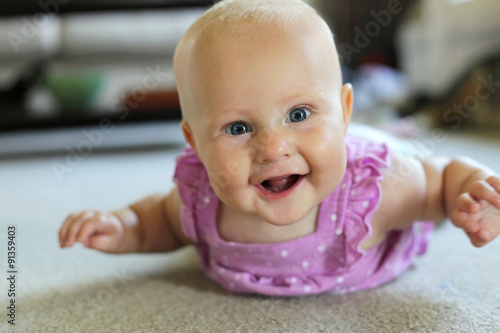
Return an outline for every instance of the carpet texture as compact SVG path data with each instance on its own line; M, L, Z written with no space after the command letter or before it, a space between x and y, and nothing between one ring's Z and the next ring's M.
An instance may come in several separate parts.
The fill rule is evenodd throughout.
M427 254L417 260L410 269L396 280L380 288L347 295L324 295L290 298L278 298L230 294L203 276L193 248L186 248L170 254L152 254L110 255L87 250L80 246L63 250L58 247L57 232L66 215L72 211L90 208L113 210L150 194L172 188L173 159L183 147L177 146L161 149L109 152L95 152L70 166L71 172L57 175L54 162L65 165L68 154L43 155L0 159L0 265L2 276L0 284L1 332L306 332L466 332L487 333L500 331L500 239L482 249L474 248L463 233L447 223L436 231ZM455 134L433 146L433 152L454 155L465 153L487 163L500 173L499 142L463 138ZM11 297L7 297L7 225L16 225L16 315L15 326L8 324L7 310Z

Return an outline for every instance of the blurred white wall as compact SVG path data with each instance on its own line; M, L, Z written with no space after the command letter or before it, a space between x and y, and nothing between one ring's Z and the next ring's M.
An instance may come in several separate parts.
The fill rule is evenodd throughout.
M397 47L402 70L407 74L414 92L423 93L431 97L437 97L446 92L452 84L472 67L488 57L496 56L500 57L500 1L496 0L420 0L412 9L402 25L397 38Z

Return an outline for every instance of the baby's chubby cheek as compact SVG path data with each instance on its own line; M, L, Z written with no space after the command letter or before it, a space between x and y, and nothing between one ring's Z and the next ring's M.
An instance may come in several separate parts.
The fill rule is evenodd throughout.
M237 184L242 185L242 183L247 184L248 182L248 176L246 170L243 163L236 160L232 160L224 163L217 163L208 168L207 169L212 186L216 192L227 190L232 186Z
M319 149L318 152L322 152L315 155L314 161L311 161L312 170L311 174L312 180L327 192L336 188L344 176L346 164L346 153L345 148L341 145L334 150L332 147L327 145L324 150Z

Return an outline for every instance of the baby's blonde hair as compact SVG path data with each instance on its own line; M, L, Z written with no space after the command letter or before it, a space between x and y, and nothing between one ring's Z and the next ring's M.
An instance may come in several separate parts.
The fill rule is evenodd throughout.
M264 32L268 36L280 34L292 34L302 27L303 22L312 22L319 23L329 30L328 26L312 7L300 0L224 0L217 3L206 12L191 26L178 44L174 57L174 70L182 106L184 97L186 68L193 65L197 70L202 72L209 71L211 66L209 62L213 53L221 47L229 47L243 43L251 45L263 36L257 32ZM183 107L183 114L185 117L185 111Z

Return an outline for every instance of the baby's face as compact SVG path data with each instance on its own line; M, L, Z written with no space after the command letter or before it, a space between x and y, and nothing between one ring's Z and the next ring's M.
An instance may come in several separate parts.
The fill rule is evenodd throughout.
M274 225L288 225L301 219L338 186L345 170L346 158L344 137L349 119L352 94L349 86L341 86L340 74L332 38L317 37L308 30L293 36L282 35L271 38L261 33L262 39L250 45L243 42L236 47L217 49L207 72L193 76L191 82L194 113L183 126L188 139L207 169L213 189L224 204L245 213L255 215Z

